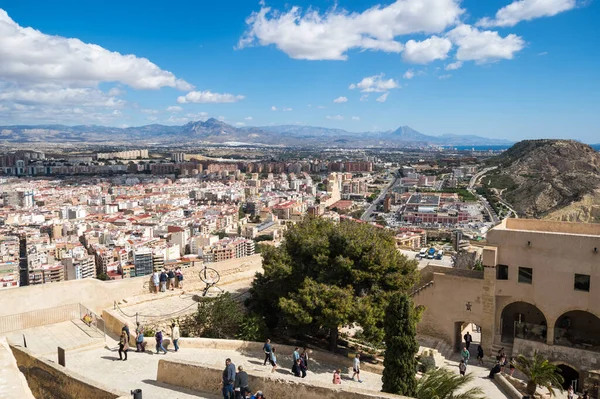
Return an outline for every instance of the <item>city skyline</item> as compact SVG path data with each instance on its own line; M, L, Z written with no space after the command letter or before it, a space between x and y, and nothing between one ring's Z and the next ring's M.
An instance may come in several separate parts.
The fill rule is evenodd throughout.
M161 11L132 2L125 5L110 2L97 6L66 2L58 6L32 1L8 1L0 4L0 125L53 123L134 126L156 123L177 125L213 117L235 126L264 126L274 124L302 124L357 131L385 131L405 124L427 134L473 134L493 138L571 138L596 143L600 86L593 73L598 69L600 58L593 50L598 38L593 33L597 3L572 0L479 2L450 0L351 1L295 1L291 3L280 1L195 5L175 2Z

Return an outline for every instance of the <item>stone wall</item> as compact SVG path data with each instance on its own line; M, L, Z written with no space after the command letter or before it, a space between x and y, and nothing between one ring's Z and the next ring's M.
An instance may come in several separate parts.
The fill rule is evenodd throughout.
M555 345L548 345L544 343L515 338L513 346L513 354L522 354L526 356L531 356L536 350L553 363L566 365L574 369L580 373L580 385L588 386L588 382L586 382L587 371L600 369L600 353L596 352L583 350L571 347Z
M316 382L294 381L286 380L272 376L256 375L249 373L249 387L255 391L261 389L267 398L291 398L314 399L336 399L340 398L349 399L409 399L405 397L358 389L355 385L348 386L342 385L337 386L320 384ZM158 366L157 381L193 390L213 393L217 395L221 393L219 387L223 370L194 363L175 360L165 360L161 359Z
M106 399L125 399L131 397L125 393L114 390L96 383L87 382L88 379L63 367L42 358L37 358L29 351L25 348L10 346L12 352L19 368L24 375L33 394L38 399L79 399L83 398Z
M34 399L34 397L23 374L19 370L15 359L4 336L0 338L0 396L5 399Z

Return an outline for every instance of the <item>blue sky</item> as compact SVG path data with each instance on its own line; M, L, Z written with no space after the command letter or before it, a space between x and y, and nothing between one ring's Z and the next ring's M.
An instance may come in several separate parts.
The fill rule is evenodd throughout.
M408 0L391 1L339 0L200 1L82 1L0 0L0 125L53 123L133 126L154 123L177 124L214 117L235 125L301 124L341 128L353 131L388 130L406 124L426 134L459 133L516 140L535 137L574 138L587 142L600 142L600 35L593 29L600 21L599 1L557 0Z

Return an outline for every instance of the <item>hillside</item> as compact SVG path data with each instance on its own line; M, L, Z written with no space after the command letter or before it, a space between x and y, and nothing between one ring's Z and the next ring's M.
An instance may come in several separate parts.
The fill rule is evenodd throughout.
M597 213L594 209L600 190L600 154L588 145L572 140L526 140L516 144L501 155L490 160L490 164L499 168L481 179L488 187L496 190L504 200L511 204L521 216L538 218L547 217L558 219L576 221L599 221L593 215Z

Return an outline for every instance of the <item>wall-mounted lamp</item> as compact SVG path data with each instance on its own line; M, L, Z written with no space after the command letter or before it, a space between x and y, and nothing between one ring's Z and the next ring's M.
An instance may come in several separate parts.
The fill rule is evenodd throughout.
M530 247L531 247L531 241L527 241L527 246Z
M593 251L594 253L598 253L598 248L596 247L594 247Z

